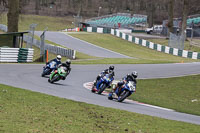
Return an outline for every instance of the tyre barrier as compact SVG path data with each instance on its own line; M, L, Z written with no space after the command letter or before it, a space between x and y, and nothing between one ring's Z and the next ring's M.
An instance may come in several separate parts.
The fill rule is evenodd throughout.
M18 63L33 62L33 59L34 49L30 48L0 48L0 62L13 62L17 63L18 61Z

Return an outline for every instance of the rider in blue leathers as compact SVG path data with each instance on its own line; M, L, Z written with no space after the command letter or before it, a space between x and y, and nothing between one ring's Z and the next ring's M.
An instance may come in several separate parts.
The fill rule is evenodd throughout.
M109 69L106 69L99 74L94 82L94 86L96 86L96 84L99 79L107 74L111 73L113 77L114 75L115 77L114 70L114 66L110 66Z
M61 64L61 57L62 59L61 55L57 55L57 57L56 58L51 60L46 63L47 64L51 63L52 61L56 62L56 67Z
M135 71L134 70L131 74L127 74L123 79L122 77L122 81L118 82L115 88L113 88L113 89L110 93L109 95L113 95L114 91L115 92L118 87L119 87L119 91L120 93L121 89L123 86L124 85L128 82L131 81L135 82L136 85L137 83L136 79L138 75L139 74Z

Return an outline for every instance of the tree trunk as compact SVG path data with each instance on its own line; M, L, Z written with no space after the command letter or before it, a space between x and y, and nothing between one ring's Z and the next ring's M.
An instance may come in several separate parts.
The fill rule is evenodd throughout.
M183 3L183 11L182 18L182 22L181 35L187 36L186 35L186 31L185 33L187 26L187 19L189 8L189 0L184 0Z
M38 15L39 15L40 4L40 0L35 0L35 14Z
M8 20L7 25L8 23L8 32L18 32L18 27L19 13L19 0L8 0L8 12L7 16Z
M172 33L173 33L173 25L174 11L174 3L175 1L174 0L170 0L168 4L168 31Z
M153 27L154 23L154 16L155 10L155 6L156 2L155 4L154 0L149 0L147 4L147 7L148 19L149 26L147 27Z

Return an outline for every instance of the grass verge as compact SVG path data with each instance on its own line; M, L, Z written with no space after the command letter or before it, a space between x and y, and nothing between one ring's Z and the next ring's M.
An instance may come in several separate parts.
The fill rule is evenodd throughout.
M72 25L73 20L74 20L72 16L64 17L54 17L46 16L30 15L25 15L21 14L19 18L19 31L25 31L29 30L29 26L34 23L35 24L37 24L36 29L34 30L43 31L47 26L49 31L56 31L74 27L74 25ZM1 14L0 19L0 23L3 24L7 25L7 14L3 13L5 14Z
M155 51L145 47L140 46L124 40L120 38L118 38L108 34L104 34L93 33L89 34L69 34L72 36L99 46L116 52L123 54L128 56L138 58L136 59L127 59L126 61L122 61L125 59L118 60L120 59L105 59L98 61L100 65L102 63L107 63L108 60L112 62L112 64L116 64L120 62L122 62L126 64L131 63L129 64L137 62L138 63L146 63L144 62L151 63L163 63L182 62L189 62L200 61L198 60L194 60L171 55L160 52Z
M0 84L0 89L0 127L0 132L18 132L22 133L31 132L56 132L75 133L73 132L89 133L102 132L106 133L110 132L117 133L127 132L134 133L172 133L198 133L200 129L200 126L187 123L169 120L138 114L120 110L102 107L79 102L76 102L52 96L42 94Z
M137 92L129 97L131 99L142 102L147 103L152 105L156 105L162 107L173 109L179 112L182 112L191 114L200 115L200 75L196 75L192 76L188 76L172 78L160 79L151 79L139 80L138 83L137 88Z

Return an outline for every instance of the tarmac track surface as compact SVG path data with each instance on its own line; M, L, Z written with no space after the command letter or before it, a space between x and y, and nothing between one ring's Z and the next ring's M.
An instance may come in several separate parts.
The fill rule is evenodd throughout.
M45 34L45 39L53 42L64 46L71 49L76 50L80 52L84 53L88 55L99 57L108 58L132 58L127 56L116 52L106 49L103 48L92 44L85 41L80 40L69 35L64 33L60 32L47 31ZM40 31L36 31L35 34L39 36L43 33Z
M181 121L200 125L200 116L191 115L189 114L181 113L166 109L149 106L135 102L126 101L122 103L119 103L115 101L111 101L107 99L107 96L103 95L99 95L91 93L91 91L83 87L83 84L93 81L96 77L98 73L105 69L109 67L109 65L72 65L72 70L70 74L65 81L60 81L56 84L52 84L48 83L47 78L43 78L39 75L41 75L43 65L25 64L0 64L0 72L1 74L0 83L25 89L29 90L59 97L87 103L92 104L124 110L152 116L155 116L167 119ZM200 66L199 68L200 63L190 63L186 64L163 64L131 65L115 65L115 75L116 73L115 79L121 79L125 75L130 72L134 70L138 71L140 80L142 78L159 78L180 76L187 75L196 74L200 74Z

